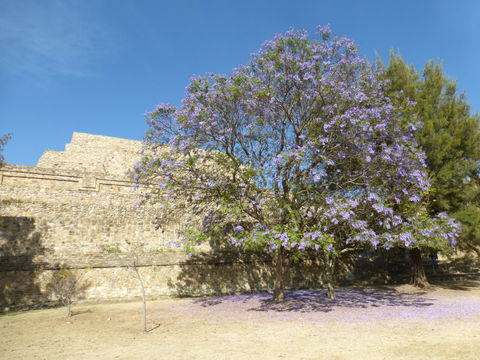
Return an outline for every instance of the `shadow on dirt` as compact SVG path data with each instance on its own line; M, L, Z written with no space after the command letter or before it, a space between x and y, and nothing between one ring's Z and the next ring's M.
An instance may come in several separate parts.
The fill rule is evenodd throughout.
M438 288L453 290L468 291L474 288L480 288L480 280L478 280L480 276L477 275L469 280L466 274L460 274L457 279L451 277L452 278L448 280L438 279L434 279L430 278L429 280L431 285Z
M303 312L329 312L336 309L347 308L395 307L426 307L434 305L433 299L427 297L420 293L401 293L397 291L388 289L350 289L336 291L336 300L331 300L326 297L326 292L321 290L308 290L286 291L286 301L282 303L277 303L272 300L272 295L266 293L251 295L238 295L208 298L196 300L195 303L199 304L204 307L213 306L228 303L244 303L253 305L248 311Z

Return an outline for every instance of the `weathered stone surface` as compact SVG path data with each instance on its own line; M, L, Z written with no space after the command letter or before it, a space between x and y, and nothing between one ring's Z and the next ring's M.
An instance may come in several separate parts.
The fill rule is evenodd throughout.
M66 145L64 153L50 150L45 151L38 163L37 166L41 168L51 168L66 169L88 173L108 174L114 176L124 177L133 166L142 148L142 143L139 141L96 135L74 132L70 143Z
M147 292L150 296L180 293L191 294L248 291L269 287L269 267L261 262L243 262L233 256L216 256L205 254L189 258L182 252L172 247L171 242L177 239L177 226L161 231L154 227L156 209L152 207L135 207L139 196L133 189L128 173L140 156L142 142L88 134L74 133L72 139L63 152L46 151L41 158L37 167L6 165L0 169L0 305L23 304L48 300L51 296L45 289L54 268L65 267L83 272L91 285L85 295L89 299L103 299L139 296L138 285L125 268L126 259L118 254L118 245L127 240L137 243L143 243L154 252L140 259L141 272L146 276Z
M46 288L54 270L60 268L68 268L84 276L90 285L84 294L87 299L105 299L132 298L140 295L138 284L129 273L126 256L118 253L119 247L126 240L136 243L143 243L150 252L139 259L140 272L144 275L148 295L152 297L171 294L194 295L256 291L272 287L269 258L244 259L234 254L219 253L206 246L204 250L190 258L171 244L177 240L182 219L175 225L161 231L155 228L156 207L137 207L138 195L133 189L128 173L140 156L142 142L75 132L63 152L47 150L42 156L37 167L6 165L0 168L0 308L49 301L52 297ZM362 279L384 282L390 265L373 253L361 259L355 270L347 276L346 281ZM293 265L287 286L291 288L320 288L320 270L314 260Z

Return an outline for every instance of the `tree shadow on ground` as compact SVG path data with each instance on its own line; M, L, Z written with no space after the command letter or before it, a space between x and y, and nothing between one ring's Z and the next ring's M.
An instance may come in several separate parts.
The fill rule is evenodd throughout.
M332 300L328 299L324 290L308 290L286 291L286 301L282 303L277 303L272 300L272 295L266 293L251 295L238 295L200 299L193 302L205 307L218 305L228 302L232 303L239 302L252 304L248 311L302 312L329 312L336 309L347 308L397 307L412 307L416 308L432 306L434 304L432 299L418 293L401 293L397 291L389 289L348 289L336 291L336 299Z
M473 278L474 279L453 279L449 280L437 279L429 279L431 285L438 288L453 290L469 291L475 288L480 288L480 276L477 275L477 279ZM465 277L462 273L461 275Z
M71 317L85 314L92 313L92 310L90 309L86 309L82 310L72 310ZM58 307L59 308L65 306L62 304L58 304L57 308Z
M156 323L146 330L147 333L151 332L159 328L161 328L159 327L163 324L157 323Z

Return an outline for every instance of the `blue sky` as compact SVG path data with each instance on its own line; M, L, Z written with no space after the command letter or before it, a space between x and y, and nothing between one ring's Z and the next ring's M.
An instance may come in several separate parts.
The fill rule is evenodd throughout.
M329 23L335 34L348 36L357 42L364 56L373 59L378 52L385 61L391 48L399 51L406 61L421 70L427 60L436 59L443 62L447 75L458 81L459 90L465 91L474 112L480 112L480 2L475 0L396 0L355 1L303 0L241 1L215 0L193 1L171 0L0 0L0 135L9 132L14 134L3 154L10 164L35 165L44 150L62 150L74 131L141 140L146 129L144 114L160 102L179 104L191 76L208 72L228 73L234 68L247 62L251 53L257 51L263 42L292 27L306 29L313 35L317 25Z

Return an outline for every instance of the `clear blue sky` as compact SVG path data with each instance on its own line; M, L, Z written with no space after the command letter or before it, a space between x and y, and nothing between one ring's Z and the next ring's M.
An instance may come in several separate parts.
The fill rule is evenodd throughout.
M261 1L194 0L0 0L0 135L11 131L13 138L3 152L9 164L34 165L45 149L62 150L74 131L142 140L146 127L143 113L161 102L179 104L191 75L212 72L230 73L231 69L247 62L251 53L257 51L263 42L292 27L306 29L313 34L317 25L330 23L335 34L348 36L356 41L364 55L372 60L378 52L385 61L391 48L397 51L420 71L427 60L440 59L448 76L457 80L460 91L465 91L474 111L480 113L480 0L374 0Z

